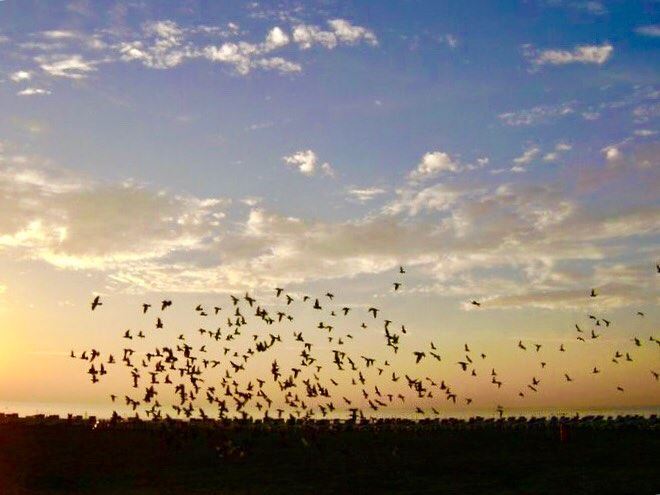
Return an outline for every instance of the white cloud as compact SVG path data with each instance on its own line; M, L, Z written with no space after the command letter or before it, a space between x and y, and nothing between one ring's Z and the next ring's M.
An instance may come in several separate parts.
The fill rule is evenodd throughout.
M614 49L611 44L607 43L601 45L583 45L577 46L572 50L550 49L540 51L528 45L524 46L524 55L534 64L538 66L547 65L562 65L575 63L592 64L600 65L606 62L611 56Z
M94 66L95 62L85 60L82 55L72 55L37 56L35 60L45 72L52 76L74 79L82 79L87 77L88 73L97 70Z
M298 151L288 156L283 157L284 162L298 169L299 172L307 176L313 176L319 168L325 175L334 176L334 171L329 163L325 162L321 164L315 152L310 149Z
M373 46L378 44L375 34L365 27L355 25L343 19L328 20L328 31L323 31L315 26L307 26L297 22L290 33L286 28L275 25L269 29L261 42L253 42L238 38L245 35L236 24L230 23L225 26L183 26L171 20L150 21L143 23L137 31L114 29L100 29L88 34L62 30L41 32L35 41L33 33L28 40L17 44L20 49L29 52L32 59L47 73L53 76L74 79L83 79L96 70L98 65L121 62L138 62L151 69L169 69L177 67L189 60L202 59L229 66L236 74L246 75L255 70L274 71L285 75L302 72L302 64L276 53L286 49L293 41L300 49L317 45L330 49L340 46L351 46L363 43ZM233 39L216 45L209 38Z
M28 71L18 71L16 72L15 72L10 75L10 79L14 82L29 81L32 77L32 73Z
M17 95L22 96L31 96L50 95L52 91L46 89L29 87L22 90L17 93Z
M244 198L251 211L227 222L228 200L206 199L153 190L132 183L108 184L82 179L73 173L34 165L29 157L23 163L9 166L7 159L0 164L0 212L0 257L38 259L60 268L100 271L121 288L134 291L151 290L216 292L273 287L276 283L298 283L379 273L401 265L422 266L423 280L434 291L470 297L489 296L494 306L511 307L545 299L541 292L579 305L585 303L584 286L596 286L599 281L611 287L610 297L601 299L605 305L625 304L620 294L629 294L627 301L649 298L648 281L633 282L634 274L619 277L617 283L626 285L625 291L612 283L617 273L591 270L591 266L607 265L625 249L629 259L646 259L660 225L660 212L654 207L624 203L608 212L599 205L581 204L553 186L528 184L437 184L418 190L409 188L397 192L397 196L379 212L348 221L317 221L285 216L258 206L255 198ZM319 168L317 157L304 151L290 164L297 168L313 162L312 170ZM355 189L354 197L368 197L381 194L379 188ZM581 262L582 271L568 274L572 262Z
M370 188L350 188L347 192L350 197L359 203L366 203L387 192L384 188L372 187Z
M649 25L641 26L635 29L637 33L644 36L655 37L660 37L660 24Z
M615 145L604 147L602 151L605 157L608 162L616 162L622 158L622 154L619 149Z
M290 40L288 35L280 28L276 26L270 30L266 38L264 46L264 51L270 51L286 46Z
M334 19L328 21L328 25L329 25L339 41L348 44L355 44L363 40L368 44L373 45L377 45L378 43L376 36L371 30L361 26L355 26L348 21L343 19Z
M537 157L541 150L536 146L531 146L524 150L523 154L513 159L513 163L520 166L529 164Z
M78 34L72 31L66 30L53 30L49 31L45 31L40 34L46 38L58 40L63 39L73 39L78 37Z
M410 216L415 216L424 211L431 212L447 211L456 204L457 200L466 195L466 191L462 188L455 187L440 183L420 190L404 189L397 191L397 198L388 204L383 209L384 213L390 215L397 215L404 212Z
M451 34L445 34L443 38L444 42L452 49L457 47L458 45L458 38L455 36Z
M533 125L550 121L574 113L574 102L569 102L556 105L540 105L529 109L525 109L513 112L500 113L498 116L505 124L512 126L524 126Z
M301 49L308 49L315 45L320 45L328 49L332 49L341 44L354 45L362 41L373 46L377 45L378 41L374 33L368 29L361 26L356 26L345 20L341 19L335 19L327 21L331 31L324 31L317 26L311 25L299 24L295 26L292 33L294 42L298 44Z
M557 143L552 151L544 155L543 160L547 162L552 162L558 160L562 153L566 152L572 149L572 147L569 143L561 142Z
M278 71L282 73L294 73L302 71L302 67L300 64L289 61L280 57L273 57L260 59L256 62L257 66L267 70L274 70Z
M298 44L301 49L310 49L313 45L318 44L328 49L334 49L337 45L337 38L333 33L321 30L317 26L305 25L300 25L294 26L293 33L293 40Z
M638 129L634 131L634 135L642 137L649 137L657 134L659 132L658 131L647 129Z
M608 12L605 6L599 1L593 0L588 1L578 2L571 5L577 8L583 10L590 14L598 16L606 15Z
M434 151L425 153L417 167L409 173L408 178L414 181L426 180L445 172L458 172L461 167L458 161L450 156L448 153L440 151Z

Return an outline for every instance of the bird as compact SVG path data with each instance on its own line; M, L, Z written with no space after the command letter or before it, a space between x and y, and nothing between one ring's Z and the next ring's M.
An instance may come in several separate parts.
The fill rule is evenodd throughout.
M401 274L405 274L406 272L403 266L400 266L399 269L399 273ZM660 272L660 269L659 270Z
M475 300L472 300L471 303L473 305L479 307L481 306L481 303Z
M142 304L143 310L143 314L146 313L151 306L151 304L144 303Z
M396 283L393 283L394 289L396 292L400 288L402 284L398 282L394 282Z
M596 297L597 295L596 290L592 288L590 293L590 297Z
M368 312L372 313L373 317L376 318L377 316L377 314L380 310L374 307L370 307L368 310Z
M93 311L99 306L103 305L102 301L101 303L100 300L100 296L97 295L93 300L91 304L91 310Z

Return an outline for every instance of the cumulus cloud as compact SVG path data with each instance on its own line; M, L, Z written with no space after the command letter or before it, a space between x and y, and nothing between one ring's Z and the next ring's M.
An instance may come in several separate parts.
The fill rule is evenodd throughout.
M351 25L348 21L337 19L328 22L332 31L322 32L312 26L297 25L291 35L277 25L270 29L262 42L257 43L245 41L228 41L219 45L211 44L201 44L190 35L217 33L212 27L196 28L183 28L172 21L161 21L144 24L141 39L120 42L114 45L118 49L121 59L127 61L140 61L147 67L161 69L176 67L188 59L204 58L212 62L226 64L232 67L239 75L246 75L255 69L272 70L282 73L294 73L302 71L302 65L281 56L270 56L272 52L282 50L293 41L303 48L317 43L327 48L333 48L339 44L352 45L362 40L374 45L375 36L364 27ZM238 27L233 25L236 29L230 32L234 35L238 34Z
M11 74L10 78L13 82L17 82L26 81L30 80L32 76L31 72L27 71L18 71Z
M421 181L435 177L442 173L453 172L457 172L462 168L457 159L451 157L448 153L440 151L433 151L424 154L420 162L414 170L409 173L408 178L414 181Z
M563 65L577 63L602 65L611 57L614 50L613 45L606 43L602 45L580 45L570 50L553 49L539 50L529 45L524 46L524 54L535 66L550 65Z
M314 176L319 168L323 174L330 176L334 176L334 170L328 162L321 163L313 150L312 149L298 151L288 156L283 157L284 162L289 165L296 168L301 174L308 176Z
M365 27L353 25L349 21L342 19L334 19L328 21L329 31L325 31L314 25L299 24L294 26L292 35L294 41L300 48L305 50L310 48L316 44L328 49L332 49L341 44L354 45L362 41L373 46L378 44L377 38L373 32Z
M36 62L38 67L48 75L73 79L84 79L100 65L121 62L137 62L149 68L163 70L177 67L189 60L205 60L230 67L236 74L246 75L255 70L272 71L283 74L302 72L302 64L285 56L289 45L293 43L300 48L306 48L316 45L329 49L339 46L353 46L362 43L372 46L378 45L376 36L371 30L342 19L332 19L328 22L328 31L323 31L315 26L308 26L298 23L293 26L274 26L267 30L261 41L242 39L246 34L234 23L229 23L225 26L184 26L171 20L160 20L144 22L137 30L122 30L102 29L89 33L59 30L29 34L26 41L18 40L16 46ZM22 71L24 77L32 71ZM224 42L218 43L220 37Z

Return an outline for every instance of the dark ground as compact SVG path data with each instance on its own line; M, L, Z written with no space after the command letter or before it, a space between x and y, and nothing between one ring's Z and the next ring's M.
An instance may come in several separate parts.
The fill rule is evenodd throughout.
M133 428L68 424L64 421L48 425L16 421L0 425L0 494L288 494L351 494L400 493L423 494L605 494L660 494L660 448L658 423L655 419L617 423L599 422L569 424L567 442L560 442L558 423L497 422L441 424L382 424L378 426L305 426L193 425L170 427L143 424Z

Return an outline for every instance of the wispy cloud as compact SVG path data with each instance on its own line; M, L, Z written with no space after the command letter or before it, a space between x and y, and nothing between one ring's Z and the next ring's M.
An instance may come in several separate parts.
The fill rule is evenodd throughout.
M641 35L651 37L660 37L660 24L651 24L653 25L648 25L637 27L635 30L635 32Z
M357 202L362 204L366 203L387 192L386 189L378 187L372 187L368 188L350 188L346 191L350 198Z
M523 48L523 53L528 60L535 66L551 65L563 65L576 63L601 65L611 58L614 48L611 44L606 43L601 45L579 45L570 50L560 49L551 49L539 50L531 45L525 45Z
M37 88L29 87L18 92L17 95L22 96L39 96L50 95L52 91L41 88Z
M567 102L556 105L540 105L527 109L510 112L502 113L498 115L499 119L506 124L512 126L529 126L549 122L574 113L575 102Z

